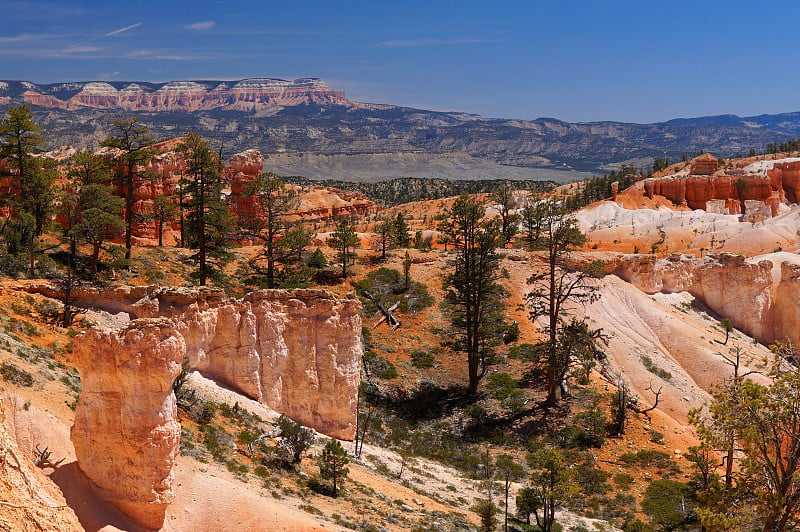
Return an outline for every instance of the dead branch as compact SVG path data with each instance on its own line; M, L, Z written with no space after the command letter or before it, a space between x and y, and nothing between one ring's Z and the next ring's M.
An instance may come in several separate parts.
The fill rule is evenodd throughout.
M54 462L50 460L51 453L47 447L43 450L39 449L39 445L36 445L35 450L36 455L33 461L34 465L42 469L47 468L55 469L64 461L64 457L60 460Z
M644 409L640 408L634 403L629 404L630 408L635 412L639 414L644 414L650 420L648 413L656 408L657 408L658 402L663 389L663 385L658 391L654 391L651 380L646 390L653 392L655 395L655 400L652 406L648 408Z

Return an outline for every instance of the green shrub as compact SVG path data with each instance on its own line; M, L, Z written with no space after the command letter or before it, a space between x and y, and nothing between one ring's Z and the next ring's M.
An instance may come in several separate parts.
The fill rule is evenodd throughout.
M33 385L34 381L34 376L25 370L18 367L11 362L5 361L0 366L0 375L4 381L13 383L20 386L29 387Z
M663 444L665 443L665 439L663 434L651 428L650 432L650 436L649 438L651 442L658 444Z
M655 375L660 378L666 381L670 381L672 377L671 373L659 367L654 363L650 357L645 355L641 355L640 358L644 366L647 370Z
M412 352L411 355L412 366L422 369L428 369L433 367L435 360L433 354L427 351L417 349Z
M619 458L625 463L631 465L639 465L643 467L655 467L662 470L674 473L680 472L680 469L672 457L666 452L655 450L643 450L635 453L625 453Z
M694 501L694 492L688 484L673 480L659 479L650 483L645 492L645 496L641 503L642 510L647 514L651 522L666 530L673 530L689 522L693 515Z
M620 490L627 491L633 486L634 478L632 475L625 473L620 472L615 474L613 479L615 484Z

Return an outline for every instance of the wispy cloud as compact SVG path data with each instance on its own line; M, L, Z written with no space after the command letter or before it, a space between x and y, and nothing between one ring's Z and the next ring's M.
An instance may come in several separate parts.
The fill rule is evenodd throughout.
M131 59L151 59L160 60L183 61L187 61L207 59L208 57L204 56L175 54L156 50L134 50L126 54L125 57Z
M500 42L500 40L492 39L461 38L463 39L431 39L409 40L395 40L383 41L378 45L382 47L410 47L433 46L443 46L469 44L485 43Z
M19 35L11 36L0 36L0 43L15 43L31 41L35 40L46 39L54 37L53 35L43 34L24 33Z
M109 73L101 73L97 75L97 78L101 80L111 80L119 78L121 74L121 72L117 71Z
M108 37L120 34L136 28L142 25L142 24L143 23L140 22L124 27L118 29L105 34L105 37Z
M104 48L100 47L80 45L75 45L56 52L57 53L74 54L99 52L104 50Z
M216 22L212 20L205 21L201 21L194 23L183 26L187 29L198 31L202 31L211 29L215 27Z

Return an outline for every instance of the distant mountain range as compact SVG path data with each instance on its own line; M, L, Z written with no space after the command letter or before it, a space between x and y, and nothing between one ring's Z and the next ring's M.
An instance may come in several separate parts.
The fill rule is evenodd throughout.
M192 128L205 137L224 142L226 154L257 147L267 158L266 168L282 175L297 175L316 179L373 180L404 176L459 179L552 179L563 181L605 171L624 162L642 166L661 156L675 159L704 150L723 157L765 148L766 144L800 137L800 112L749 117L730 115L678 119L652 124L612 122L570 123L550 118L532 120L496 119L458 112L438 112L381 104L358 103L348 100L343 92L332 90L321 79L305 78L290 81L264 78L234 81L110 82L81 82L38 84L22 81L0 81L0 107L29 102L46 133L49 146L91 146L110 133L111 118L138 114L158 139L177 136Z

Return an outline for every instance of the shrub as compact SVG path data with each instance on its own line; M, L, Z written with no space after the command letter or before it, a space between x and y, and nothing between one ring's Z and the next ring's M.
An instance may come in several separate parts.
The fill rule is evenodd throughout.
M34 381L34 377L30 373L23 369L19 368L11 362L5 361L0 366L0 376L2 376L3 380L20 386L29 387L33 385Z
M649 516L651 521L666 530L671 530L689 522L694 504L694 491L686 484L678 481L663 479L658 479L650 483L645 492L645 496L641 503L642 510Z
M363 280L358 283L359 287L367 292L385 308L397 303L399 312L417 312L433 304L433 298L430 294L426 285L416 281L409 281L407 290L404 275L400 272L393 269L382 267L368 274ZM365 302L365 309L373 314L378 312L377 307L370 302Z
M620 490L627 491L633 486L634 478L632 475L625 473L620 472L620 473L615 474L613 479L615 484Z
M640 358L644 366L647 370L655 375L660 378L666 381L670 381L672 377L671 373L659 367L654 363L650 357L645 355L641 355Z
M302 455L315 441L315 437L313 431L304 427L299 423L282 414L277 421L277 425L280 430L281 443L278 450L278 457L293 464L297 464L301 461Z
M412 366L423 369L428 369L433 367L435 360L433 354L427 351L417 349L413 351L411 355Z

